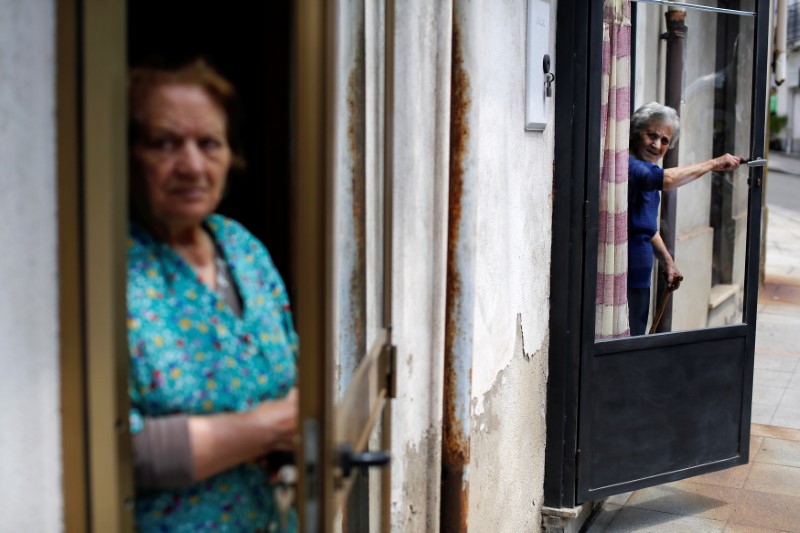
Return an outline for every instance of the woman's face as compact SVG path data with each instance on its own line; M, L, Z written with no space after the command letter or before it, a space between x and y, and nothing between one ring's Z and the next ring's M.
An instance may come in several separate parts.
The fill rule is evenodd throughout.
M659 161L669 149L673 131L671 126L658 122L649 124L639 131L635 151L636 157L644 161L655 163Z
M185 225L199 224L204 218L215 210L221 199L232 158L231 150L227 142L226 119L224 112L201 87L190 85L160 85L151 89L134 111L140 127L139 138L135 139L132 152L134 167L133 177L136 200L149 216L159 223Z

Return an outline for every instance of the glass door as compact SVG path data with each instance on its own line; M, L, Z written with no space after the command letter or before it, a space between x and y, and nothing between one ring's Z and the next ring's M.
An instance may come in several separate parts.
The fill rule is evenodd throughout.
M763 163L769 2L760 0L679 2L638 1L630 12L621 11L613 21L591 20L590 55L606 66L609 57L614 67L594 76L590 69L587 195L590 216L586 225L583 316L577 451L577 502L585 501L746 463L748 454L755 331ZM617 175L610 182L601 167L613 163ZM630 97L630 121L621 105ZM610 308L616 313L610 321L600 319ZM620 233L613 239L607 235L613 226ZM609 100L619 106L610 113ZM628 31L630 48L623 45Z

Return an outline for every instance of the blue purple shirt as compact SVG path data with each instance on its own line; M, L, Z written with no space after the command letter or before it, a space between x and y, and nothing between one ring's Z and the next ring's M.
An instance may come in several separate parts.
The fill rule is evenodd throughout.
M141 432L145 418L181 413L193 415L245 411L264 401L283 397L295 383L297 339L293 326L285 287L264 246L238 223L218 215L211 215L205 224L227 262L243 303L242 317L237 316L218 295L199 279L192 269L171 247L156 239L140 224L132 222L129 230L128 257L128 339L131 362L129 387L131 400L130 421L132 433ZM281 531L267 474L259 464L251 461L186 488L171 490L137 490L135 516L137 530L141 532L224 531L236 532ZM293 515L287 531L294 531L295 521Z
M628 288L650 288L653 263L653 252L651 240L658 230L658 218L660 198L660 192L663 187L664 170L653 163L645 162L630 155L629 160L628 193Z

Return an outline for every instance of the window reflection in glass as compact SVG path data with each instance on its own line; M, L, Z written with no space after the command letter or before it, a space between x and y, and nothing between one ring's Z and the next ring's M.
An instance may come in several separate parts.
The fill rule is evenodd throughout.
M675 9L651 4L638 4L631 23L635 27L631 59L631 108L628 189L628 304L631 335L719 326L742 322L747 219L748 169L744 162L750 158L754 17L686 10L685 15L669 13ZM754 2L726 2L718 7L754 11ZM677 108L680 116L673 114L664 104ZM671 17L680 19L678 26L667 22ZM679 53L677 64L668 56ZM717 6L716 1L703 4Z

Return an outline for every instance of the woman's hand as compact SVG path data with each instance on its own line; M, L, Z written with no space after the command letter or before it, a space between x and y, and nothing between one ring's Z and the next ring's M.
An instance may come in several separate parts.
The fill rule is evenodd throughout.
M666 277L666 281L670 291L674 291L678 289L680 285L684 278L678 269L674 261L669 261L665 268L664 272Z
M289 451L294 449L297 426L298 392L293 388L284 399L263 402L251 410L246 412L211 415L194 415L189 418L189 430L193 463L193 481L199 481L249 461L253 461L272 451Z
M298 407L298 391L293 387L284 399L264 402L249 412L254 424L262 428L264 440L264 454L275 451L290 451L294 450L297 429Z
M746 161L744 158L726 153L724 155L711 160L713 166L712 171L735 171L740 165Z

